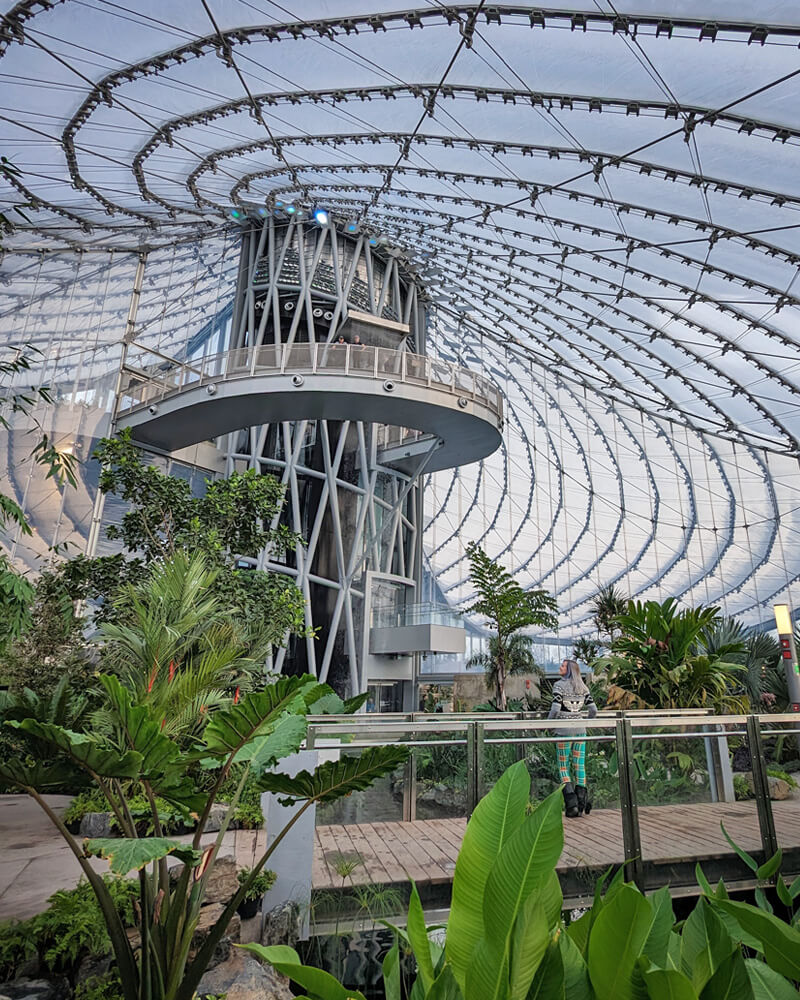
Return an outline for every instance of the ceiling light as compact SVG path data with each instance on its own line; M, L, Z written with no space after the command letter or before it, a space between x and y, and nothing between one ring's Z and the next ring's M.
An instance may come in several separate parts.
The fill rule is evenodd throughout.
M329 222L329 215L327 209L318 206L313 213L315 221L322 226L327 226Z

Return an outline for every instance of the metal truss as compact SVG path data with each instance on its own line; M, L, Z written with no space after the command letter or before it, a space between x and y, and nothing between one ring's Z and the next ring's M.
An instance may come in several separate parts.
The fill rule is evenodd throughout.
M387 439L386 426L355 421L316 420L260 426L228 436L225 447L227 473L244 466L278 475L286 490L285 523L303 539L292 554L263 553L256 565L292 576L305 597L307 626L318 629L317 638L307 637L302 652L295 647L290 657L324 681L330 677L356 691L365 689L368 678L362 654L367 573L373 572L419 582L421 570L419 516L423 472L438 443L436 438L409 474L381 463L381 444ZM399 350L425 351L425 320L416 285L399 269L396 258L375 255L365 235L346 236L331 228L292 220L278 224L272 214L245 235L231 339L232 348L305 342L331 344L339 337L349 307L402 322L413 332L397 345ZM287 647L276 652L275 669L284 669Z

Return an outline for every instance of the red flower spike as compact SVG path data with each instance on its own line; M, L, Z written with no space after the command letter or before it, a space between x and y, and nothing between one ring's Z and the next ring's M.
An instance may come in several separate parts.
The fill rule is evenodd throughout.
M170 661L169 670L169 683L171 683L175 675L176 669L174 661Z
M234 696L233 701L233 705L238 704L238 703L240 696L240 688L241 687L237 686Z

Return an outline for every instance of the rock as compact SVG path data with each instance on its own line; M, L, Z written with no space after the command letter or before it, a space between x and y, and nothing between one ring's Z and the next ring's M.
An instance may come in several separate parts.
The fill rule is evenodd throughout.
M201 907L199 919L192 941L190 951L190 962L205 941L211 929L222 914L225 907L223 903L215 903L210 905L205 905ZM212 969L224 962L231 956L232 942L238 942L240 938L241 921L238 915L234 913L225 934L216 947L207 969Z
M204 974L198 985L197 994L200 997L210 994L216 995L225 994L228 1000L294 1000L287 979L268 966L262 965L250 955L234 948L230 958Z
M112 831L111 824L112 814L104 812L89 812L82 817L79 830L79 836L87 838L107 838L115 835L115 831Z
M69 996L70 990L66 980L60 979L52 981L41 979L33 980L17 980L0 985L0 998L11 1000L62 1000Z
M203 906L218 903L228 903L238 890L239 886L237 875L237 868L234 858L230 856L218 857L209 875L203 899Z
M261 943L266 946L281 944L292 947L299 941L301 926L300 907L295 901L287 901L270 910L265 914L261 936Z
M110 969L112 961L111 954L100 957L93 955L85 955L79 964L75 977L76 984L89 979L105 975Z
M221 828L223 822L228 810L228 805L224 803L214 803L211 808L204 829L204 833L211 833L218 832Z
M792 797L792 788L785 780L772 776L768 776L769 794L771 800L784 800ZM751 791L755 794L754 780L752 774L748 772L743 775Z

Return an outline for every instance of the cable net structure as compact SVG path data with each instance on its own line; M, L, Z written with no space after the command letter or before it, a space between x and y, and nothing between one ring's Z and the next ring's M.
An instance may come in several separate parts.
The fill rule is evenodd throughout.
M0 7L0 152L14 168L2 176L3 209L16 228L2 239L0 329L7 344L40 350L34 376L58 391L50 428L85 458L109 424L123 343L186 359L227 349L243 225L254 218L329 215L329 223L397 259L427 293L427 352L489 376L506 395L504 446L487 460L427 477L423 548L430 596L461 607L471 596L465 546L474 541L510 568L525 587L543 587L558 596L563 637L591 631L591 599L608 583L632 597L715 604L750 626L767 625L775 600L791 600L800 574L800 298L800 100L800 10L792 2L579 0L561 5L427 2L416 4L249 0L120 3L109 0L23 0ZM21 430L3 442L4 477L37 528L34 537L9 540L16 561L35 569L53 543L83 546L90 535L97 471L83 463L81 490L60 493L28 462L29 441Z

